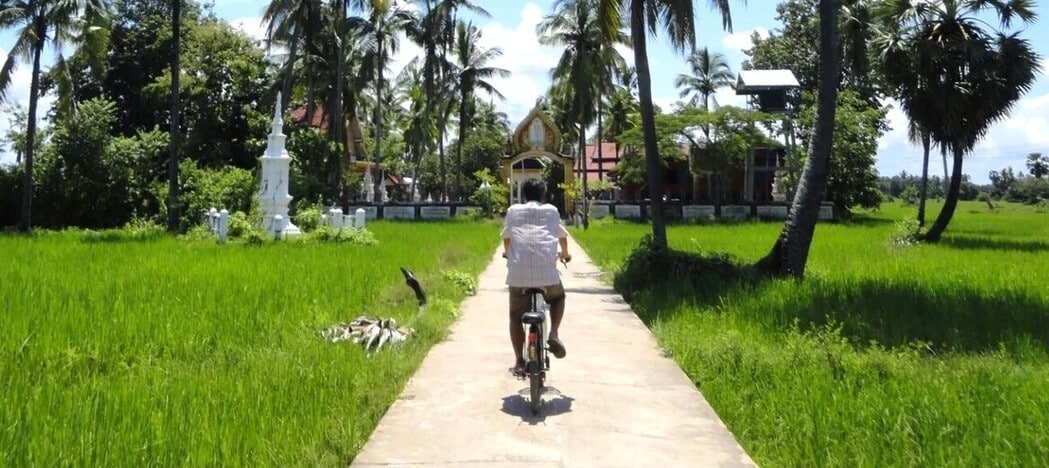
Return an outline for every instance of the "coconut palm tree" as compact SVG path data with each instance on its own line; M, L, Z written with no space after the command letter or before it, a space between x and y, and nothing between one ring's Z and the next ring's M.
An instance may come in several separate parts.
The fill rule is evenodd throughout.
M299 61L299 47L308 48L315 40L315 36L319 33L322 19L322 4L320 0L272 0L265 9L263 15L263 22L267 23L266 37L268 47L278 44L285 44L288 48L287 60L282 68L283 77L282 92L282 100L280 104L280 111L283 115L286 110L291 97L296 65ZM311 121L312 115L307 115L307 122Z
M1017 32L1007 30L1015 21L1030 25L1036 17L1031 3L1003 0L944 0L939 2L917 3L892 2L885 4L879 12L884 24L879 40L883 75L910 120L927 131L932 141L953 156L953 168L943 208L933 225L922 237L928 241L938 241L953 216L960 192L964 157L986 133L992 124L1006 117L1014 104L1033 85L1039 58L1027 40L1021 38ZM982 18L988 15L997 16L1002 29L995 29Z
M423 50L423 77L427 114L435 119L438 133L437 144L438 148L442 191L442 198L446 199L448 191L444 137L450 113L449 94L444 91L439 83L447 83L447 78L453 67L448 58L448 52L452 49L455 37L457 12L464 9L471 12L479 18L489 18L490 14L472 0L417 0L421 17L416 30L408 34Z
M602 29L610 38L620 29L624 12L630 19L630 32L634 53L634 61L637 73L641 115L645 143L646 169L648 180L654 245L667 247L666 227L662 201L663 191L662 161L659 154L651 89L651 76L647 54L647 33L666 32L674 49L680 51L693 48L695 40L695 13L692 1L662 0L600 0L598 15ZM727 0L713 0L710 5L721 15L723 28L731 31L731 16Z
M354 5L366 15L349 18L347 24L351 33L361 36L368 36L374 38L370 43L375 49L364 52L372 56L364 60L371 63L373 67L368 74L372 77L372 86L375 91L375 107L373 111L373 127L375 134L375 141L373 174L375 199L382 200L381 191L382 176L380 172L382 139L384 134L382 117L383 99L383 91L385 86L384 73L390 62L391 56L399 50L399 34L411 29L417 21L413 14L388 0L354 0Z
M599 116L599 111L595 109L600 101L600 96L612 86L613 71L626 68L625 62L613 45L626 43L628 39L621 29L615 31L609 36L600 27L597 16L598 0L560 0L554 4L555 12L545 17L536 28L542 45L564 46L564 51L557 65L551 72L555 87L563 83L573 96L565 110L569 119L573 120L578 129L579 147L578 158L584 171L582 175L584 200L583 209L584 228L588 225L585 202L586 198L588 175L585 170L585 129Z
M758 269L773 275L803 277L809 250L812 241L821 201L829 172L835 118L841 55L838 43L837 17L840 5L837 0L821 0L818 7L820 29L819 60L820 66L817 101L816 122L808 157L805 163L785 225L771 252L757 263Z
M24 179L22 207L20 217L20 230L29 231L32 224L31 213L33 193L32 177L35 154L38 99L41 94L40 84L41 62L44 50L50 46L59 53L59 62L64 62L61 52L65 46L80 43L95 47L105 43L99 37L105 34L104 26L110 14L111 3L106 0L55 0L46 2L30 0L0 0L0 30L15 30L15 41L0 71L0 103L4 100L11 84L13 74L19 61L27 61L32 63L23 175Z
M466 131L470 124L470 119L473 114L473 106L476 91L480 90L502 101L504 97L489 80L499 77L509 77L510 71L489 65L491 61L502 55L502 50L498 48L480 49L481 30L471 24L459 23L457 27L456 41L453 51L456 57L455 67L453 73L459 96L459 140L456 165L456 197L461 200L462 194L461 166L463 146L466 140Z
M718 89L732 86L735 77L724 55L716 52L712 53L705 47L693 52L687 59L692 74L679 74L675 82L675 87L682 88L679 97L685 98L691 95L687 105L694 106L701 104L703 109L709 110L709 103L712 98L716 107L717 101L714 95Z

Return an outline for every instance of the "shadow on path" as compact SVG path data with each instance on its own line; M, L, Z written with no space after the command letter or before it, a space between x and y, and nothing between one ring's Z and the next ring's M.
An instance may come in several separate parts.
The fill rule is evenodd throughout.
M562 394L557 388L546 386L543 391L544 395L542 405L538 415L533 415L530 408L529 399L521 395L530 392L526 387L517 393L504 397L501 411L507 415L519 417L521 421L530 425L537 425L545 423L546 417L561 415L572 411L573 398Z

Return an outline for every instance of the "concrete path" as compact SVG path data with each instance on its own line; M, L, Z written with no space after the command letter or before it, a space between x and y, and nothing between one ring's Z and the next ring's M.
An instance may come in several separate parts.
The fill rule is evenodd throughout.
M597 268L574 240L569 242L573 260L562 272L567 295L566 312L560 335L567 348L566 359L552 359L542 414L533 417L528 406L528 384L511 376L507 370L513 362L508 336L505 264L497 252L480 278L478 294L463 302L460 319L452 326L449 339L434 346L398 400L392 405L352 466L751 466L755 465L686 376L672 360L664 357L649 331L615 291L599 282Z

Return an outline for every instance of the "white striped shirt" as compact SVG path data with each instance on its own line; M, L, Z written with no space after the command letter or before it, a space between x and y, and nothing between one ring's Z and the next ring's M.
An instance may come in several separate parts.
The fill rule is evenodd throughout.
M557 208L550 204L541 204L534 202L512 205L507 212L501 237L511 241L507 261L508 270L506 285L514 287L542 287L560 284L560 274L557 268L558 256L557 252L559 238L568 238L568 233L560 218Z

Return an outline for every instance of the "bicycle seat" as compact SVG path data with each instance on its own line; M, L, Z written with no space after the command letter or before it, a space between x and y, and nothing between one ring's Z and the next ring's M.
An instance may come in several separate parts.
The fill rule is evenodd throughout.
M527 312L522 315L522 321L527 324L542 324L545 320L545 314L541 312Z
M531 287L533 288L528 288L524 290L523 294L526 295L540 294L544 294L545 290L543 288Z

